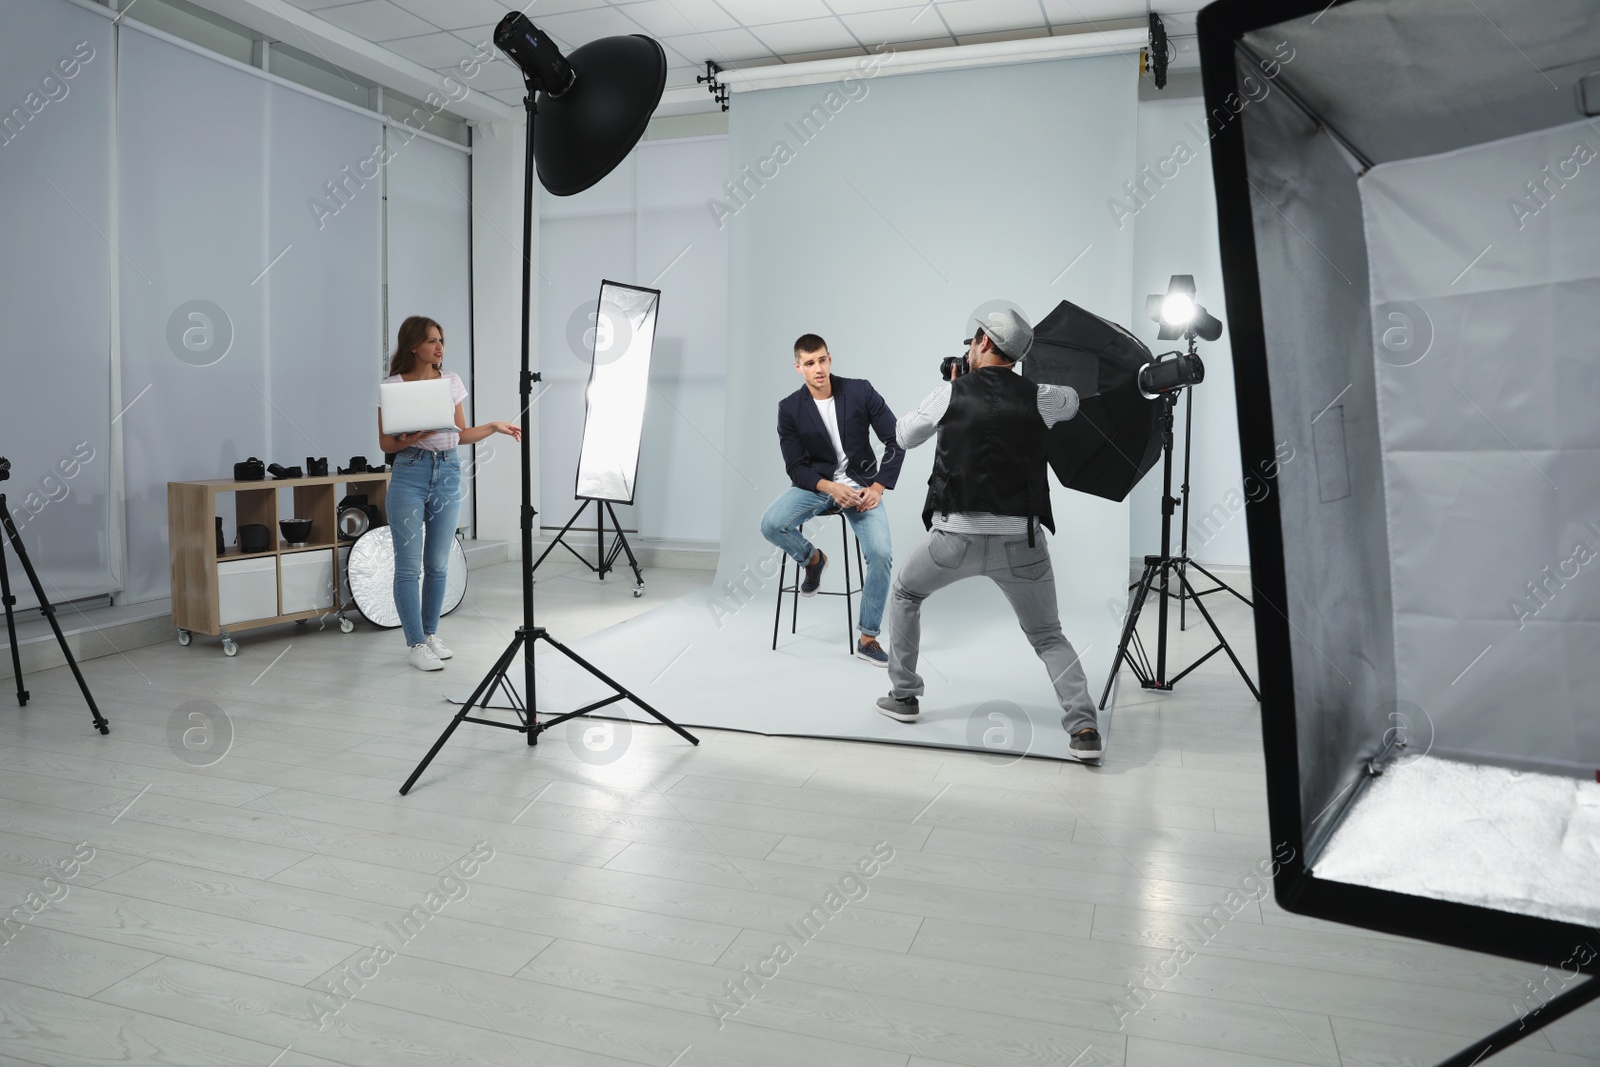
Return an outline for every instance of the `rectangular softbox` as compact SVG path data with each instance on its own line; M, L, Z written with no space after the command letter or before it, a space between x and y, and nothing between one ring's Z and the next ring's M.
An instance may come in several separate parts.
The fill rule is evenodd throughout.
M1575 954L1600 925L1600 375L1593 332L1600 295L1600 38L1600 4L1562 0L1530 5L1516 0L1222 0L1198 18L1245 470L1278 469L1276 491L1248 505L1272 842L1294 850L1275 882L1280 904L1300 913L1593 974L1597 954ZM1297 459L1273 464L1283 442Z

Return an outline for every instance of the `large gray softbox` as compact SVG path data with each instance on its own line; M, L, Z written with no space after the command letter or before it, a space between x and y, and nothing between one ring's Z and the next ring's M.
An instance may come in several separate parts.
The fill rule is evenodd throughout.
M1223 0L1200 13L1199 28L1245 470L1277 468L1277 492L1248 505L1272 835L1295 853L1276 881L1278 900L1297 912L1594 973L1600 960L1573 956L1600 925L1600 373L1594 337L1600 300L1600 59L1600 6L1590 0L1348 0ZM1296 459L1273 465L1285 442Z

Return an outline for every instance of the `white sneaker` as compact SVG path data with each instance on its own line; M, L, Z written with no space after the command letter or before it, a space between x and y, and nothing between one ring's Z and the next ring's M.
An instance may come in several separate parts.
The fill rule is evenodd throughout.
M447 660L453 657L453 653L436 634L426 636L426 645L439 660Z
M444 665L427 644L423 643L410 647L408 662L415 668L425 671L435 671L442 670Z

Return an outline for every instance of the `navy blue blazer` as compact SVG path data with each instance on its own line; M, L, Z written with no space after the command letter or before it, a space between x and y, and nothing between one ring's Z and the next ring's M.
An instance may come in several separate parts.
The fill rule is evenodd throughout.
M847 460L846 475L864 487L878 482L886 488L894 488L905 454L895 442L896 417L868 380L830 376L836 417ZM816 492L818 481L832 478L837 468L837 455L827 429L806 385L782 399L778 406L778 434L785 464L793 486ZM886 447L881 465L871 445L869 431L874 431Z

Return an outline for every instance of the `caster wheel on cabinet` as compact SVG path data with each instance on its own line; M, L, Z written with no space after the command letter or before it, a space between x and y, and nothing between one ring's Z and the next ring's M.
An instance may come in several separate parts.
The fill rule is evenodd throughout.
M237 655L238 651L238 646L230 639L223 642L222 649L225 655L229 657L233 657Z
M340 620L340 631L346 634L352 633L355 628L355 625L352 620L346 618Z
M192 636L190 632L186 630L179 630L177 636L177 640L180 645L186 647L190 645L192 641Z

